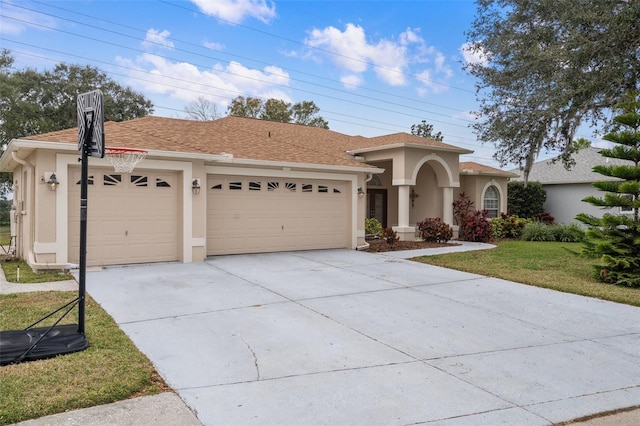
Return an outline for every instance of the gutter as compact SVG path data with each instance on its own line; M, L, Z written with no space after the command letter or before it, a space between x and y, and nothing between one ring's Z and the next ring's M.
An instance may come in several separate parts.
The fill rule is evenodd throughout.
M32 269L36 271L46 270L57 269L61 270L68 269L68 265L65 263L40 263L35 261L35 256L31 247L30 247L27 253L27 262ZM18 157L16 151L11 151L11 158L17 163L27 168L30 174L33 175L34 166L30 163ZM19 213L23 217L27 214L24 210Z

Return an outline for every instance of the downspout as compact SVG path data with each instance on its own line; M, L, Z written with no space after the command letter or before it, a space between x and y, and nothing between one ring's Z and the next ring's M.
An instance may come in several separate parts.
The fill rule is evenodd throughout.
M356 249L358 251L368 250L370 248L370 244L365 241L365 244L360 246L357 246ZM370 181L371 181L373 177L373 173L367 173L365 181L365 185ZM368 207L365 207L365 218L366 216L366 211Z
M35 261L35 256L33 252L33 242L29 242L27 250L27 262L31 268L35 270L58 269L62 270L70 268L67 264L49 263L39 263ZM35 179L34 166L29 162L18 157L16 151L11 151L11 156L14 161L26 168L35 186ZM33 215L28 215L29 217L30 234L32 238L34 237L33 232L35 228L32 223L35 218L35 211ZM22 211L18 213L20 218L24 217L25 213ZM24 231L22 228L22 236L24 236ZM19 253L17 246L16 248L16 253ZM23 204L27 200L22 200ZM29 206L31 205L31 201L29 200ZM20 242L24 245L24 241Z

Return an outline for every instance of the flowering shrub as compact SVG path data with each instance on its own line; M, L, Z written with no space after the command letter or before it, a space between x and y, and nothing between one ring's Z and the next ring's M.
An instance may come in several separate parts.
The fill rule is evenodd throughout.
M426 218L425 220L417 223L418 230L420 231L420 235L423 240L432 242L445 243L453 237L453 229L446 223L442 222L441 218Z
M515 215L509 215L501 213L500 217L494 218L491 220L492 232L494 238L512 238L516 239L521 237L524 228L527 223L531 223L529 219L521 218Z
M382 238L387 244L392 245L399 240L399 238L396 232L391 228L385 228L382 232Z
M381 223L375 218L366 218L365 221L365 234L368 235L378 236L382 233L383 229Z

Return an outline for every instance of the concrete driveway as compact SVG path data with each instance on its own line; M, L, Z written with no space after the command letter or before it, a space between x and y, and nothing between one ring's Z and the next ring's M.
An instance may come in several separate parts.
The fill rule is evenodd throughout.
M87 291L109 312L205 425L417 424L464 425L546 425L609 410L640 404L640 309L411 262L389 255L343 250L316 251L215 257L198 264L159 264L108 268L87 274Z

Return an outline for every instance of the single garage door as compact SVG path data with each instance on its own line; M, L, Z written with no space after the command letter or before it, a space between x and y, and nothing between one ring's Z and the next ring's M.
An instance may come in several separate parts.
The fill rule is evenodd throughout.
M87 265L104 265L138 263L178 260L178 177L176 173L135 170L132 174L122 173L114 173L112 169L96 169L89 171L88 202ZM71 262L79 263L80 205L80 168L71 168L72 184L69 189L69 225L68 255Z
M349 182L263 177L209 176L207 184L207 255L266 252L349 247L351 242Z

